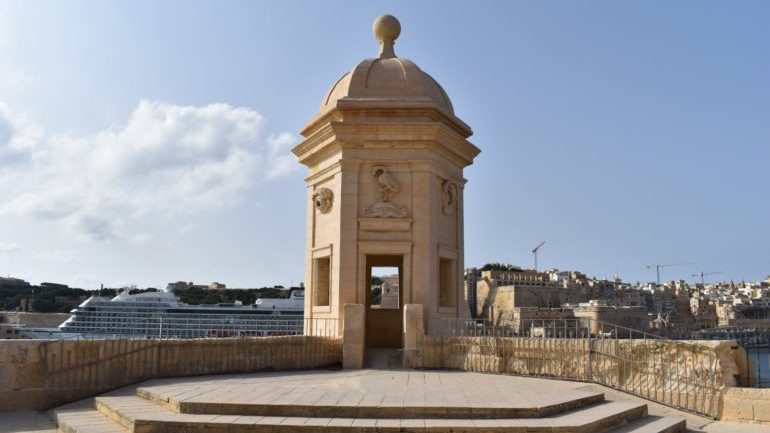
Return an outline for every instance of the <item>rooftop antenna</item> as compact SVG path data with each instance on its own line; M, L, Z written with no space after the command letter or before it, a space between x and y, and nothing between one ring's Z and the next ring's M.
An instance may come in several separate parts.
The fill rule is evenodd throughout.
M538 269L538 267L537 254L540 248L544 246L545 242L546 241L543 241L535 247L532 251L532 252L534 256L534 266L536 273Z

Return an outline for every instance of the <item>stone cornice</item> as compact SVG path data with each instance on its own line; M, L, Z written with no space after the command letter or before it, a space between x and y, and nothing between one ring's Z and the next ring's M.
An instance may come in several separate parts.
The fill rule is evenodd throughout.
M305 180L308 184L317 183L332 177L336 174L344 170L356 170L362 162L361 160L340 159L330 165L307 176Z
M343 152L347 149L374 148L400 148L412 150L427 149L438 153L460 166L469 166L480 151L477 147L459 135L447 124L422 118L407 120L403 118L376 121L368 117L349 121L333 122L325 125L295 147L293 151L301 163L311 167L335 152Z
M300 162L306 165L305 160L311 153L316 153L319 149L335 140L335 133L331 123L329 123L318 129L313 135L308 137L293 148L292 151L298 158Z
M424 101L418 100L389 99L385 98L376 100L347 98L339 101L336 107L321 112L301 129L301 134L305 137L309 137L326 124L338 121L346 122L355 118L374 118L382 121L388 118L402 118L406 119L423 118L428 118L434 121L447 124L459 135L466 138L472 135L472 131L470 127L451 113L439 107L428 98Z

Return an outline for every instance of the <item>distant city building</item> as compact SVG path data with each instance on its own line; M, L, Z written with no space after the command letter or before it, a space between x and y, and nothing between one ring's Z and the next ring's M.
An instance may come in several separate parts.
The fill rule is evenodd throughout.
M770 279L757 282L698 284L691 285L682 279L662 284L653 283L635 284L623 283L617 275L611 280L591 278L580 272L553 269L542 272L522 269L514 266L496 264L500 269L488 269L470 268L465 271L465 294L472 316L491 320L498 325L510 326L518 333L534 321L572 319L588 319L643 331L651 331L671 338L688 338L693 332L729 326L745 328L770 329ZM552 331L543 328L542 333L548 334Z
M187 291L191 289L208 290L222 290L226 288L226 285L218 282L213 282L207 285L203 284L195 284L192 282L177 281L177 282L168 283L166 287L166 291L171 292L183 292Z
M465 299L470 310L471 317L475 318L478 317L477 298L477 285L478 281L481 277L481 271L477 268L470 268L465 271L464 285L465 289Z
M648 316L647 309L642 306L613 306L599 300L592 300L587 303L582 303L572 307L575 318L579 318L590 319L592 333L597 334L601 332L609 332L626 333L623 329L615 330L611 328L607 328L602 325L609 324L616 325L624 328L628 328L636 330L646 330L648 327Z
M30 287L30 283L22 279L9 277L0 277L0 288L25 288Z

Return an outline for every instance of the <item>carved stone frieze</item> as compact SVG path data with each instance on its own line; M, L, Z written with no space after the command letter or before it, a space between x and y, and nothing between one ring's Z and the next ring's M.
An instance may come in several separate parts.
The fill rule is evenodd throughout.
M405 206L397 206L389 202L378 202L364 208L364 213L367 217L380 218L404 218L407 214L407 210Z

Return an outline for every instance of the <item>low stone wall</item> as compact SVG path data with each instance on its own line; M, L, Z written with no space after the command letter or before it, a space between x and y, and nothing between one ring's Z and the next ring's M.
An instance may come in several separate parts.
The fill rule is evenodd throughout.
M305 336L231 339L136 340L49 341L45 340L0 340L0 411L42 410L114 389L153 378L232 373L244 373L267 369L284 370L316 368L340 364L342 353L341 340L336 338Z
M491 373L549 377L593 382L616 388L676 407L715 417L720 415L723 394L728 388L736 385L743 370L739 362L741 351L734 342L722 341L675 342L664 340L643 340L527 338L489 337L447 337L425 336L422 353L410 359L407 366L421 368L444 368Z
M766 424L770 424L770 389L764 388L730 388L725 392L724 397L723 411L720 417L721 420L757 423Z

